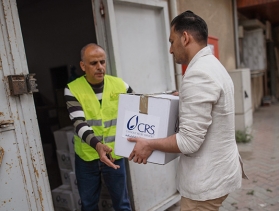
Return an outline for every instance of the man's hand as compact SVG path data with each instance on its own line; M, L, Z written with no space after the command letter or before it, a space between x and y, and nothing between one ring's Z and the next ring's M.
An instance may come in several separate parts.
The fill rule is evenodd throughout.
M113 162L115 161L111 156L112 149L107 146L108 145L103 144L100 142L98 143L97 143L96 147L96 151L98 152L100 159L100 160L108 166L113 168L116 169L120 168L120 166L119 165L115 165Z
M174 91L173 93L172 91L172 95L177 96L179 96L179 92L178 91Z
M150 146L150 144L149 146L150 140L142 138L128 138L128 141L132 142L136 142L136 143L133 150L130 155L129 158L130 162L132 160L136 163L142 164L140 163L146 164L147 162L148 157L152 154L153 150Z

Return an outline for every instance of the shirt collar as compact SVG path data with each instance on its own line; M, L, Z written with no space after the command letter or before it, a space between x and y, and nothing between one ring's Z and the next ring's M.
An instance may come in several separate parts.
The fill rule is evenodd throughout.
M212 55L212 52L209 46L207 46L203 48L193 57L188 66L187 69L191 68L191 65L192 67L194 63L200 58L204 56L211 55Z

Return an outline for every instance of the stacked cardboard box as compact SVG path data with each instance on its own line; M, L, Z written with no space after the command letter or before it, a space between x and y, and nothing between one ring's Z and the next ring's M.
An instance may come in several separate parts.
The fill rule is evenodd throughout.
M62 185L52 190L53 203L56 211L80 211L81 207L77 205L80 200L78 192L74 193L71 184L71 180L70 175L74 173L74 146L73 142L74 138L74 129L72 126L68 126L54 132L54 136L56 145L56 151L58 163L59 168L62 182Z
M53 190L52 189L52 194L53 202L55 209L55 211L73 211L77 210L74 201L73 194L71 190L70 185L62 185L57 188Z
M52 195L55 211L81 211L81 202L80 197L78 191L76 178L75 171L75 164L74 166L75 161L74 140L74 128L70 126L61 129L54 132L56 147L57 158L61 176L62 181L62 185L52 191ZM102 187L100 199L99 204L99 211L113 211L111 199L107 189L104 185L104 181Z
M102 211L114 211L111 198L109 194L108 190L103 180L102 185L101 194L99 202L99 210Z

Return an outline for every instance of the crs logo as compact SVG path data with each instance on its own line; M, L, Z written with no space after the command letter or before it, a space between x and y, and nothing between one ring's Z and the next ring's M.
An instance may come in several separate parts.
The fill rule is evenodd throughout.
M56 201L59 202L60 202L61 199L59 195L56 197Z
M140 132L144 133L148 133L148 134L152 135L156 132L154 131L155 125L151 125L143 123L139 123L139 117L136 115L135 115L131 117L127 123L127 128L128 130L132 130L136 129Z
M66 171L64 174L64 178L66 181L69 177L68 173Z
M67 200L66 199L59 196L59 195L56 197L56 201L61 204L67 204Z

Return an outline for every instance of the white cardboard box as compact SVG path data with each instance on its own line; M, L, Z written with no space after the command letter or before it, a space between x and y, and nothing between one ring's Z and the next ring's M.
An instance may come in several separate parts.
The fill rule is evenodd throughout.
M98 205L100 211L114 211L111 198L107 197L108 198L104 197L100 197Z
M75 172L70 172L69 177L70 175L70 183L72 192L78 194L79 193L78 190L77 182Z
M70 169L60 169L60 173L62 182L62 184L66 185L70 185L70 173L73 171Z
M63 187L59 186L59 187L53 190L52 189L52 193L53 203L55 207L57 207L64 208L68 210L74 210L76 205L73 197L73 192L72 194L71 190L64 189Z
M67 133L67 137L69 149L70 154L71 153L75 153L74 146L74 131L68 131Z
M71 186L70 185L62 184L64 185L60 185L59 188L60 189L67 190L71 190Z
M70 154L70 158L71 164L73 171L75 171L75 153L68 153Z
M74 199L76 206L76 211L81 211L81 201L80 197L78 193L73 193Z
M73 145L69 145L69 143L71 143L73 139L74 134L74 130L73 126L69 126L53 132L55 140L56 146L56 150L66 150L71 151L73 147Z
M106 185L104 181L102 181L101 190L100 194L100 198L110 198L110 194Z
M115 145L115 154L121 156L128 158L133 149L135 144L127 140L128 137L141 137L149 139L158 138L163 138L175 134L178 129L178 117L179 97L165 94L155 95L143 95L121 94L119 97L117 127ZM148 159L148 162L159 164L165 164L178 157L180 153L166 153L159 151L154 151Z
M73 169L72 167L71 158L70 160L70 155L69 151L63 150L56 150L58 163L60 169L67 169L71 170Z
M103 181L102 182L102 184L100 196L98 206L100 211L114 211L112 201L108 190L107 187ZM103 178L101 179L103 180Z

